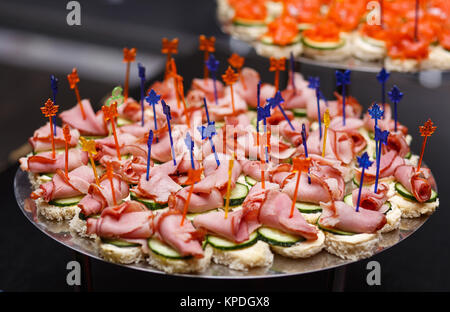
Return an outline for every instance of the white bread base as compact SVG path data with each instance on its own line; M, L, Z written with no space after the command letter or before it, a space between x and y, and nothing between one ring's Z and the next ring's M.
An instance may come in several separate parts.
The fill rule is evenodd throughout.
M387 222L384 226L380 231L382 233L386 233L395 230L399 228L402 215L401 211L395 204L391 203L391 210L386 214L386 218Z
M420 62L414 59L393 59L389 57L388 56L385 60L385 64L386 70L390 71L407 72L415 72L419 70L420 68Z
M380 240L381 234L377 233L370 234L366 233L351 235L336 235L325 231L325 248L328 252L337 256L343 259L350 260L356 260L366 258L372 256L376 250L377 247Z
M209 245L204 249L204 258L192 258L184 260L180 259L170 259L156 254L150 250L150 255L147 261L150 265L158 269L170 274L175 273L196 273L204 271L209 265L211 261L212 253L213 253L212 249Z
M427 215L433 213L439 205L439 197L436 201L428 203L421 203L410 201L399 195L397 194L388 200L398 206L402 213L402 218L414 218L419 217L422 215Z
M376 61L384 58L386 51L385 47L378 46L369 43L363 39L359 33L355 33L352 37L352 54L357 58L364 61Z
M309 223L315 225L317 224L317 222L321 215L321 212L316 212L318 213L301 213L305 220Z
M312 256L320 252L325 246L325 236L323 231L318 230L318 236L317 240L313 241L306 241L300 242L294 245L289 247L271 246L271 250L280 255L290 258L307 258Z
M424 60L422 64L422 68L426 69L447 70L450 69L450 52L446 50L440 46L434 46L436 47L431 47L428 59Z
M116 263L125 264L129 264L138 263L142 261L144 257L141 247L120 247L110 244L106 243L102 243L100 238L96 239L100 255L106 260Z
M261 42L257 42L255 45L255 49L258 54L265 57L285 58L289 58L291 51L295 57L301 54L303 50L303 46L301 42L296 43L291 45L283 46L275 45L271 45L265 44Z
M230 27L230 34L235 37L244 41L252 41L256 40L266 33L267 31L267 26L242 26L231 24Z
M49 220L54 221L58 221L71 220L76 214L77 209L77 205L73 206L60 207L51 205L40 198L36 200L36 206L39 213L44 217Z
M262 267L270 266L273 262L273 255L268 244L262 241L258 241L258 242L251 246L246 248L235 250L220 250L213 247L213 255L212 259L214 263L225 265L234 270L246 271L251 268Z
M79 214L82 210L78 207L76 207L76 212L74 217L70 220L69 225L70 229L78 234L79 236L87 238L95 239L98 236L95 234L86 235L87 227L87 223L86 221L79 218Z

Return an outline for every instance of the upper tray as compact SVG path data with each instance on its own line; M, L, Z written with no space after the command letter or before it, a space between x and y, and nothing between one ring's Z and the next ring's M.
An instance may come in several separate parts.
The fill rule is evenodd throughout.
M343 260L325 251L323 251L312 257L305 259L291 259L276 255L272 266L268 268L253 269L246 272L238 271L230 269L228 267L211 263L208 269L204 272L200 274L172 274L175 275L189 277L221 279L258 278L269 278L305 274L330 269L351 263L356 261ZM104 261L99 255L95 247L95 241L80 237L69 229L68 222L51 222L36 213L36 207L34 201L29 198L32 190L27 173L18 168L15 176L14 183L14 188L16 199L21 210L30 222L45 234L67 247L93 258ZM382 240L379 248L375 253L379 253L397 244L408 237L423 225L430 216L421 216L423 217L412 219L401 219L400 229L389 233L382 234ZM145 271L158 274L167 274L143 263L128 265L121 265L133 269Z

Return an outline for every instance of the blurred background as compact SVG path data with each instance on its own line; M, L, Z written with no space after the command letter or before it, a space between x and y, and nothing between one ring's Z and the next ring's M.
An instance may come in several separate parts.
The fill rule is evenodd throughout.
M166 0L162 1L114 0L81 0L81 26L69 26L66 21L68 0L0 0L0 184L1 207L0 212L0 291L72 291L67 285L65 264L75 257L72 251L47 237L32 226L20 212L13 194L13 180L17 167L17 158L27 151L27 138L44 123L39 107L51 96L50 74L59 78L59 89L56 100L62 111L75 105L75 95L68 85L66 76L76 65L80 78L79 88L82 97L90 98L95 108L100 108L99 102L116 86L124 83L125 65L122 61L122 47L137 47L137 61L131 71L131 95L139 98L137 62L141 62L147 69L147 84L162 77L165 58L160 52L162 37L180 38L179 53L176 57L178 70L184 78L186 89L190 86L191 78L202 76L202 55L198 50L198 34L217 36L216 56L221 62L220 72L225 70L227 58L233 51L245 56L247 65L258 69L265 81L272 81L273 77L268 71L268 60L255 55L249 46L231 39L221 31L215 16L216 5L214 0ZM382 286L368 286L366 282L366 260L347 266L345 290L362 291L435 291L450 290L450 270L448 266L450 258L449 214L447 204L450 197L446 191L450 186L446 175L450 172L448 162L450 136L448 116L450 116L450 80L448 75L437 72L428 72L419 74L392 74L386 86L398 85L405 95L399 107L399 120L409 128L414 138L412 148L417 154L420 150L421 140L417 127L430 117L439 128L429 141L424 159L435 175L440 192L441 207L417 233L397 246L372 258L380 262L382 270ZM304 276L260 281L217 281L179 278L148 274L92 260L94 290L126 290L181 291L185 289L204 291L221 290L264 291L330 290L329 271ZM350 92L365 108L380 97L380 87L374 74L353 71ZM314 75L320 77L322 90L329 99L335 90L334 69L317 67L299 63L295 65L304 76Z

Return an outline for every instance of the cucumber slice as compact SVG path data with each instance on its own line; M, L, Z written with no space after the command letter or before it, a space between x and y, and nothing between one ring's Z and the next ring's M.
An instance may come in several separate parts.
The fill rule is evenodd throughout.
M230 194L230 198L229 205L232 206L238 206L242 204L246 197L249 191L248 187L245 185L241 183L237 182L234 189L231 190ZM224 204L225 206L226 199L224 196Z
M144 204L148 209L153 210L157 210L162 209L168 206L167 202L163 204L155 202L154 200L150 199L142 198L137 196L134 192L130 192L130 198L134 200L138 201Z
M306 109L302 108L294 108L296 109L292 109L292 111L294 115L294 116L299 117L305 117L307 116L307 112Z
M352 180L352 181L355 185L359 187L359 180L358 182L354 176ZM363 184L364 185L368 185L365 181Z
M410 153L409 151L405 156L406 159L410 159L412 155L411 151Z
M343 231L337 229L329 228L321 225L319 224L321 223L317 222L318 227L322 230L333 234L340 235L345 235L349 236L351 235L355 235L356 233L349 232Z
M304 238L300 236L293 235L283 232L279 230L263 226L258 229L258 233L260 237L260 239L272 245L284 247L289 247L295 244L304 240Z
M122 240L118 239L102 238L101 239L102 243L110 244L115 246L123 248L132 247L140 247L141 245L137 243L132 243Z
M375 139L375 135L373 131L368 131L368 135L370 139L374 140Z
M56 206L63 207L70 206L74 206L78 204L84 196L83 195L79 195L81 196L78 196L67 198L51 200L49 203L50 204Z
M322 208L319 205L311 203L300 202L296 202L295 205L298 210L302 213L313 213L322 212Z
M89 218L99 219L100 218L100 214L96 214L88 216L84 215L81 211L78 216L79 216L79 219L83 220L87 220Z
M209 244L213 247L217 249L224 250L235 250L244 248L249 247L256 243L258 240L258 232L256 231L252 233L247 241L240 243L236 243L220 237L212 235L208 235L207 238Z
M190 213L186 214L186 218L190 221L194 221L193 220L196 216L209 213L216 212L219 210L217 209L213 209L208 211L197 213Z
M133 123L133 121L131 121L131 120L120 117L118 117L117 120L117 127L122 127L120 126L128 125Z
M403 197L409 200L416 202L418 202L414 195L409 192L401 183L397 182L395 185L395 188L398 193ZM430 198L426 203L435 202L438 196L438 195L433 189L431 192L431 196Z
M245 176L245 182L251 186L254 186L258 181L248 176Z
M325 42L315 41L305 37L303 37L302 40L303 44L308 47L313 49L322 50L335 50L344 46L346 41L342 38L337 42Z
M344 203L345 203L350 206L353 207L353 203L352 194L350 193L351 194L347 194L344 198Z
M367 36L361 36L361 39L365 42L371 45L376 46L381 48L385 48L385 46L386 46L384 41L375 39Z
M253 20L247 19L235 18L232 22L234 26L253 27L265 27L266 25L265 21L263 20Z
M192 257L193 256L183 256L177 251L170 246L168 245L156 238L150 238L148 241L148 245L149 247L154 253L169 259L188 259Z

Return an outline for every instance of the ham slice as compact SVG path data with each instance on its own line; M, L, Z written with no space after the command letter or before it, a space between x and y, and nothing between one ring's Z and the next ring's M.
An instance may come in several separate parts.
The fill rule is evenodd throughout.
M105 179L100 182L100 187L95 184L91 184L89 188L88 193L79 203L78 205L81 209L82 213L87 216L99 213L105 208L114 205L112 191L109 179ZM116 201L119 203L126 198L129 194L129 189L128 184L123 181L116 176L114 176L113 181L114 188Z
M140 197L152 199L159 203L167 203L170 195L176 193L183 188L175 182L171 177L167 175L162 172L157 172L156 174L152 174L148 181L146 179L146 174L142 174L139 180L139 184L132 190Z
M183 256L193 256L197 258L203 258L203 250L201 245L205 232L194 228L191 222L185 221L181 226L182 215L177 211L171 210L160 214L155 219L155 228L157 237L178 251Z
M387 141L387 145L383 145L382 148L384 153L393 150L397 152L399 156L403 158L404 157L410 152L410 148L406 140L406 138L403 132L399 131L395 132L390 132Z
M344 231L355 233L374 233L382 228L387 222L384 214L378 211L371 210L360 208L358 212L352 207L340 201L331 201L327 203L321 202L321 206L323 210L322 214L318 222L323 226Z
M308 88L308 82L304 80L303 76L298 73L294 73L295 87L295 91L293 88L291 78L292 78L290 74L289 80L287 84L287 88L282 91L282 96L285 102L281 105L286 109L303 108L307 108L308 103L316 103L316 99L315 90Z
M118 112L119 116L123 117L123 118L137 122L141 121L142 115L141 105L134 99L130 97L128 97L126 103L124 103L118 107ZM145 101L144 103L144 109L146 108Z
M390 208L386 205L384 205L387 199L387 194L389 189L388 185L382 183L378 185L377 193L374 192L373 185L369 188L363 187L361 191L361 194L359 207L370 210L378 211L384 213ZM353 206L356 206L358 196L359 192L359 189L355 189L352 193Z
M263 224L273 228L275 228L288 233L301 236L309 240L316 240L318 231L314 226L308 224L299 211L295 209L292 217L290 217L292 201L285 193L273 190L268 190L266 194L265 200L259 212L259 221Z
M381 130L387 130L391 132L391 133L394 132L395 128L395 121L392 117L392 113L391 108L389 104L385 104L384 109L384 114L382 119L378 121L378 125ZM369 131L374 131L374 125L375 125L374 121L371 117L368 112L364 115L363 120L365 128ZM399 123L397 123L397 129L405 135L408 134L408 128L403 125Z
M325 149L325 157L340 160L345 164L349 164L354 158L356 151L360 150L362 145L355 147L354 138L345 132L336 131L329 129L328 131L326 144ZM319 130L311 132L307 140L308 150L309 154L314 154L321 155L323 147L323 136L321 140ZM365 143L364 139L361 140Z
M215 101L214 88L214 80L210 78L206 79L199 79L197 78L192 80L192 84L191 89L194 90L199 90L203 92L207 99L211 103ZM222 82L217 80L216 81L216 86L217 94L218 98L219 98L223 97L224 93L224 86Z
M40 128L35 131L33 137L29 138L29 142L32 147L34 152L48 151L52 149L52 143L50 127L50 123L47 123L46 125ZM62 128L56 126L56 136L54 136L55 148L65 148L65 141L63 132ZM77 145L80 134L78 130L74 129L70 129L71 139L69 143L69 148Z
M421 203L425 202L429 200L431 196L431 191L435 186L435 182L433 177L432 177L430 169L426 168L421 168L419 172L416 171L416 167L409 165L401 165L396 168L394 175L397 180Z
M92 108L90 101L85 98L82 103L86 117L84 120L79 106L80 105L76 105L72 108L61 113L59 116L63 121L65 123L69 125L73 128L78 129L81 134L90 135L98 135L100 136L107 135L107 129L105 126L103 118L103 114L101 111L95 114Z
M210 193L199 193L195 192L195 186L194 184L193 194L192 192L188 207L188 212L193 213L199 213L207 211L213 209L217 208L222 207L224 202L223 197L220 191L216 188L211 189ZM190 186L180 189L175 195L174 195L169 198L169 208L173 208L183 213L184 208L188 195Z
M310 174L311 180L311 184L308 183L308 174L303 172L300 181L297 194L297 202L307 202L312 203L327 202L332 199L332 193L327 184L319 177L313 173ZM296 175L286 183L282 190L282 192L287 194L290 198L294 198L295 186L298 174L294 174Z
M260 80L260 76L258 72L253 69L247 67L241 68L240 78L236 84L235 84L234 88L239 95L246 101L249 106L253 107L257 107L257 86ZM264 102L266 98L262 97L261 99L261 103L265 103ZM274 89L272 94L273 96Z
M37 154L32 156L20 158L20 166L22 170L28 171L34 173L54 173L58 169L65 170L65 153L57 153L54 159L52 157L52 151ZM69 159L68 170L71 171L81 166L86 165L88 161L88 157L87 153L82 151L78 149L69 149Z
M320 99L320 115L322 119L327 107L329 110L331 120L338 116L342 116L343 114L342 96L335 92L335 95L337 99L336 101L330 101L326 102ZM355 98L348 96L346 98L346 118L359 118L362 111L362 107ZM317 101L309 101L307 107L307 115L309 119L318 120L317 105Z
M143 204L135 201L128 201L119 205L106 208L102 211L100 218L87 218L87 234L96 234L100 237L109 238L134 239L147 239L151 237L153 233L153 215L151 211L147 209Z
M107 163L112 163L113 171L121 177L121 179L125 181L130 184L138 184L140 178L142 174L146 173L147 162L146 157L146 152L138 147L134 146L128 146L127 150L130 152L128 153L134 156L127 158L123 158L119 161L115 155L113 156L106 155L101 158L100 162L105 168ZM153 166L153 162L150 160L150 166Z
M92 168L87 166L81 166L68 173L69 180L66 178L65 174L62 170L58 169L52 180L41 185L39 189L32 193L32 198L35 199L41 197L47 202L54 199L67 198L89 193L88 192L89 186L95 179Z
M279 123L280 130L280 134L287 140L292 144L295 146L300 146L303 142L301 134L302 130L302 123L298 120L293 120L291 123L293 126L295 130L292 130L292 129L286 120L284 120ZM306 131L306 136L308 136L309 128L309 123L306 119L304 122Z
M212 104L214 105L209 105L209 113L212 119L218 121L223 120L225 116L233 114L232 104L231 97L231 92L229 87L226 87L224 91L224 96L218 100L218 105ZM234 95L233 93L234 99L234 105L236 114L243 113L247 111L247 104L243 98L233 89Z
M380 161L380 168L379 177L382 178L393 176L397 168L405 163L403 158L398 155L396 151L392 150L382 155ZM364 183L369 183L374 181L376 177L376 165L375 163L365 171L364 179ZM360 181L361 175L361 169L357 168L355 171L355 178Z

